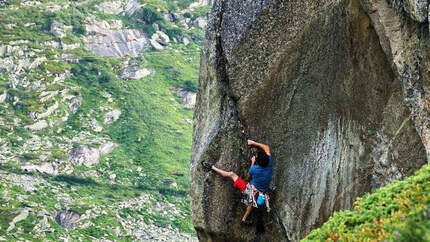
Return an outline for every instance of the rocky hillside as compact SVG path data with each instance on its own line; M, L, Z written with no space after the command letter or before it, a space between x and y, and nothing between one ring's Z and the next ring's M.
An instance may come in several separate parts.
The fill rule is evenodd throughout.
M312 229L320 227L336 210L351 209L355 198L383 185L409 176L429 159L429 104L430 61L428 11L429 1L379 0L347 0L239 1L219 0L214 2L201 59L199 92L195 111L191 165L191 207L194 226L200 239L218 241L229 239L248 241L260 240L297 241ZM274 162L273 182L278 191L272 195L273 213L264 215L265 233L255 234L255 226L243 227L239 223L245 209L231 183L212 172L205 172L198 161L207 160L226 170L231 170L244 177L249 167L250 152L246 144L247 137L271 145ZM285 200L289 203L304 220L298 219ZM250 219L254 221L261 215L257 212Z
M193 108L196 97L200 50L206 25L206 16L210 9L209 2L188 0L180 1L167 0L71 1L66 0L46 1L8 0L0 2L0 218L0 240L10 241L27 240L78 241L158 240L179 241L195 240L195 233L191 223L189 204L189 164Z

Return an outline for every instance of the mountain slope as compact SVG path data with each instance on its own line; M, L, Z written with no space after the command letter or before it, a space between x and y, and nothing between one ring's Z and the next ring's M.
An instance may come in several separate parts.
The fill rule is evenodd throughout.
M33 240L47 240L106 239L110 240L159 239L192 240L194 232L191 224L188 193L188 177L192 122L192 107L195 96L199 63L199 50L204 33L205 15L209 10L208 2L143 0L139 1L4 1L0 4L0 108L0 173L1 201L0 238L15 240L23 238Z

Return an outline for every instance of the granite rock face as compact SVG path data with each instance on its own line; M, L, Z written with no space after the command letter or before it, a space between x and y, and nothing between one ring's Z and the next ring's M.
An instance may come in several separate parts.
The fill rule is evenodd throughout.
M395 179L402 179L426 163L429 156L429 117L427 96L430 64L428 23L420 23L411 11L400 11L387 1L354 0L290 1L237 1L219 0L214 2L207 29L206 41L201 55L200 83L195 110L191 167L191 206L193 223L201 241L222 241L229 240L250 241L267 239L273 241L297 241L305 235L305 227L276 192L271 198L272 214L256 210L251 216L251 221L262 215L266 232L255 236L255 227L241 227L239 222L246 208L240 203L240 193L232 188L232 182L202 168L199 161L206 160L223 169L233 171L244 178L249 168L250 152L245 142L249 138L271 145L274 162L273 181L279 193L286 197L311 228L318 228L336 210L350 209L355 198Z
M429 3L428 0L388 0L384 2L376 2L373 4L384 4L388 2L390 5L390 7L394 7L400 10L405 11L408 16L414 20L422 23L427 21L428 19L428 7Z

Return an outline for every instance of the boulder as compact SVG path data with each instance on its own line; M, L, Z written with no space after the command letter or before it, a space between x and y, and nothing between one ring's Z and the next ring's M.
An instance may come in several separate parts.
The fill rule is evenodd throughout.
M56 4L52 5L45 5L44 8L46 11L51 12L55 12L63 9L67 9L69 6L69 4L61 4L63 5L57 4L59 5Z
M96 164L98 164L100 156L100 150L96 148L90 147L87 145L82 145L71 150L68 157L68 161L75 165L84 165L88 167L90 167Z
M175 15L169 12L170 13L166 13L164 16L164 19L167 21L171 22L175 22L176 20L176 19Z
M223 241L227 240L254 241L298 241L304 236L307 224L311 229L320 227L336 210L351 209L355 198L396 179L404 179L429 160L430 127L429 96L430 76L426 74L430 65L429 35L422 34L422 25L406 18L386 1L351 0L293 1L216 1L209 19L204 47L202 51L199 80L200 84L194 116L193 142L190 171L190 193L193 224L201 241ZM230 182L213 172L206 172L200 164L201 159L210 161L218 167L235 173L244 178L249 168L250 152L246 142L248 138L270 145L274 162L272 182L305 221L298 220L284 201L276 193L270 203L275 214L267 216L257 213L251 216L262 217L267 233L255 235L255 228L239 226L239 222L245 210L239 199L240 195Z
M108 154L112 152L114 148L115 149L118 145L119 147L119 144L111 142L107 142L109 143L106 143L100 146L99 149L101 155Z
M129 17L130 17L135 14L139 14L142 10L141 9L142 4L140 3L136 0L128 0L126 1L121 1L103 2L97 5L98 11L109 14L118 15L125 15Z
M170 41L169 36L163 32L161 31L156 31L156 33L158 36L157 40L160 44L165 45L167 45Z
M40 187L41 186L48 186L48 182L42 178L38 176L23 175L19 175L12 173L8 174L4 173L0 173L0 177L5 180L7 180L11 182L15 185L21 186L24 190L25 191L37 191Z
M109 112L104 115L104 123L106 124L110 124L114 122L119 119L120 115L121 115L121 111L119 110L114 110Z
M41 2L39 1L24 1L26 2L21 2L21 6L26 6L30 7L31 6L35 6L41 4Z
M48 128L48 124L46 120L41 120L31 125L26 125L25 128L29 130L34 132L38 132L46 128L47 126Z
M4 91L3 94L0 95L0 103L1 103L5 102L8 96L8 95L7 91Z
M96 8L98 9L98 11L109 14L117 15L123 12L123 2L121 1L114 1L110 2L103 2L97 5L96 4Z
M5 231L8 232L15 228L15 224L18 222L23 220L27 218L29 214L29 209L25 208L23 209L21 209L19 215L13 218L13 219L9 224L9 228Z
M165 48L156 41L157 40L151 39L150 38L150 43L153 48L154 49L160 51L164 49Z
M58 175L59 173L59 164L54 164L50 162L45 162L43 163L37 164L33 164L21 166L21 169L26 171L43 173L53 175Z
M182 13L191 12L196 8L204 6L211 5L212 5L214 1L215 2L214 0L201 0L193 2L187 7L189 8L184 9L182 12Z
M154 204L153 202L153 206L156 211L160 211L164 209L165 205L165 204L162 200L161 202L156 201Z
M100 132L104 129L103 128L96 119L93 118L90 122L90 125L91 129L95 131L96 132Z
M62 210L55 213L55 219L58 224L64 228L69 229L73 229L75 225L80 219L80 215L74 212L67 210Z
M142 4L136 0L127 0L125 5L124 8L124 14L129 17L134 15L137 14L141 14L142 10Z
M158 24L154 23L153 22L152 26L154 30L155 31L159 31L160 29Z
M79 58L75 57L75 55L71 54L61 53L61 59L62 59L67 62L73 64L79 63Z
M35 68L37 67L42 63L48 59L45 57L39 57L37 58L33 61L31 63L28 67L29 68Z
M130 72L130 75L128 77L131 79L140 79L149 75L155 72L155 70L153 69L147 69L143 68L143 69L136 70L135 72Z
M196 98L197 94L190 91L188 91L182 88L175 88L177 89L173 89L172 92L177 94L181 99L182 97L182 105L184 108L193 109L195 105L196 101Z
M73 27L71 26L67 26L57 21L55 21L51 24L51 28L50 30L53 35L60 38L66 37L66 31L72 31L73 29Z
M142 68L137 64L139 63L135 63L128 61L123 64L123 68L120 73L119 76L121 78L138 79L143 78L155 72L155 70L151 68L151 69Z
M182 41L184 45L187 45L191 42L185 37L183 37Z
M122 21L121 20L117 20L113 19L114 20L110 20L110 28L113 29L122 29L123 27Z
M40 119L48 117L59 107L59 103L58 102L54 102L56 103L46 109L45 112L42 113L30 112L30 117L33 119Z
M158 30L152 35L151 40L155 41L164 46L166 46L170 41L168 35L163 32ZM152 42L151 43L152 45Z
M188 92L186 96L183 97L183 100L182 105L184 108L193 109L195 105L196 101L196 93Z
M16 24L6 24L4 25L6 29L12 29L17 26L16 25Z
M59 93L58 90L56 91L45 91L41 92L39 96L41 97L40 100L41 103L45 103L46 101L51 99L57 95Z
M61 45L62 49L65 50L70 50L74 49L79 48L81 44L79 43L66 44L62 42Z
M105 57L109 56L111 57L138 56L144 49L149 47L149 40L145 32L141 30L132 29L112 30L111 25L106 22L103 24L89 18L88 21L94 23L86 25L86 31L90 34L84 37L85 46L96 54Z
M39 44L42 46L49 46L53 48L61 48L61 43L57 41L51 40L50 41L46 41L42 43Z
M82 100L82 96L78 96L78 97L73 98L72 102L68 104L69 109L74 113L76 113L79 108L82 104L83 98Z
M206 29L207 25L208 24L206 19L201 17L199 17L195 19L193 23L193 24L196 28L205 29Z
M88 171L78 174L79 177L84 177L82 178L91 177L99 177L99 176L98 172L94 170L89 170L91 171Z
M97 148L91 147L87 145L82 145L78 147L72 149L69 153L68 157L68 161L75 165L84 165L88 167L90 167L98 163L101 155L103 155L111 153L119 144L113 143L114 142L110 142L103 144Z

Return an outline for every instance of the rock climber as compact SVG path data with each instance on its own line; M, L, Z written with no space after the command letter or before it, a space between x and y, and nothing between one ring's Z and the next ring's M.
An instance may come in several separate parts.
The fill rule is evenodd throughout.
M252 211L253 207L257 207L258 196L264 196L263 203L259 204L260 205L264 204L264 200L267 196L265 195L269 188L272 175L272 159L269 145L259 143L252 140L248 140L248 145L257 147L256 156L253 156L251 160L251 167L248 173L248 179L252 179L250 183L245 182L244 180L235 173L231 171L225 171L216 167L207 161L201 161L203 167L209 170L212 170L216 172L220 175L227 178L231 178L234 182L233 186L242 192L242 201L247 207L240 224L250 224L250 222L246 220Z

